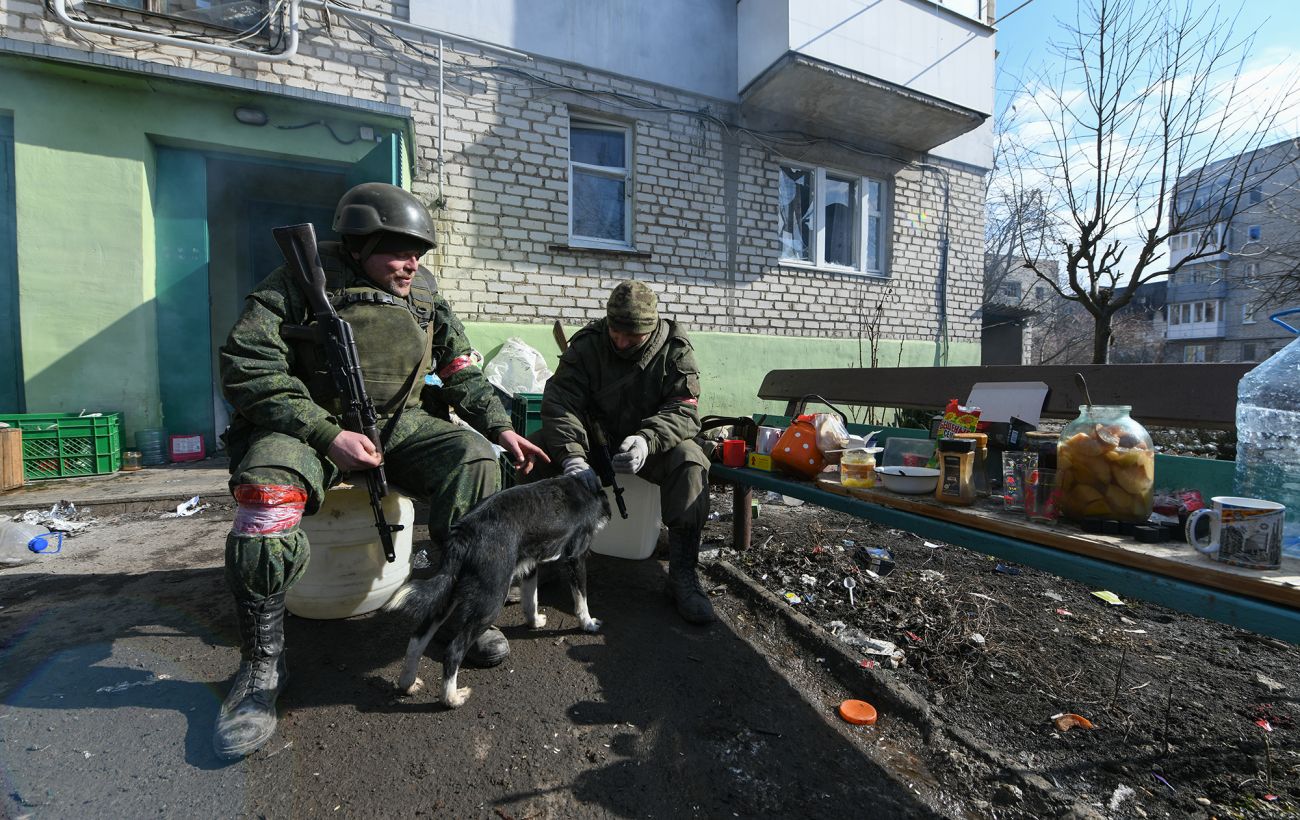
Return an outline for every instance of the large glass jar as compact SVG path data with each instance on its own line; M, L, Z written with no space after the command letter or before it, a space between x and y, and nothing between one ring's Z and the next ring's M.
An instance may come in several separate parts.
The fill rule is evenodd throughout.
M1061 514L1070 519L1099 518L1135 522L1147 521L1152 511L1152 491L1154 480L1154 452L1151 439L1145 428L1129 416L1130 406L1085 405L1080 407L1079 417L1065 427L1060 435L1058 453L1058 482L1061 492Z

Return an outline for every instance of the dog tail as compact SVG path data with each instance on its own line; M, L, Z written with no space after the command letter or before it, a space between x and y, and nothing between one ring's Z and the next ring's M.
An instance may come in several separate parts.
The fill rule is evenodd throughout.
M397 612L412 620L419 620L429 614L440 613L448 603L460 568L460 555L453 549L448 549L448 554L444 563L433 577L426 579L412 580L400 587L383 607L384 612Z

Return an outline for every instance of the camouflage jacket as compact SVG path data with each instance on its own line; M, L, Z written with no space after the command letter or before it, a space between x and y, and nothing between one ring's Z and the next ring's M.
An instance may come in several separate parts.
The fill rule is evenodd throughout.
M308 384L312 367L300 344L286 340L287 328L308 323L311 314L307 297L286 267L274 270L247 298L245 308L220 351L219 359L223 393L236 411L231 428L250 427L268 429L298 438L323 454L341 430L338 419ZM479 368L471 362L471 347L464 329L446 300L437 294L434 275L421 267L416 285L404 302L421 328L432 323L432 354L425 374L438 376L442 385L427 384L418 391L418 401L430 414L446 416L446 407L454 408L458 416L495 443L501 432L511 428L510 420ZM335 242L320 245L322 262L329 277L340 276L347 290L376 289ZM357 338L359 349L365 340Z
M575 333L553 376L547 381L541 407L544 445L552 459L559 461L572 456L586 457L589 444L583 421L590 413L601 423L613 449L628 435L639 434L647 440L650 454L668 451L701 430L698 412L699 376L691 344L684 330L676 322L661 319L641 354L635 361L619 357L609 337L604 317Z

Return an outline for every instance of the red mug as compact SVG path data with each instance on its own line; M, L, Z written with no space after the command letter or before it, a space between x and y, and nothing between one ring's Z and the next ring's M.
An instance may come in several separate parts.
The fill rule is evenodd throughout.
M746 459L746 442L742 439L729 439L722 442L722 461L725 466L734 467L741 467L745 465Z

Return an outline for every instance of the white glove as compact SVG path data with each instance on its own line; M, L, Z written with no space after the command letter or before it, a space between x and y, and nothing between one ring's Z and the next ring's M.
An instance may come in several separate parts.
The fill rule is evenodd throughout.
M574 456L565 459L562 464L563 474L567 476L590 470L588 463L582 457Z
M644 438L638 435L632 435L624 439L620 446L619 450L613 457L612 461L615 471L621 473L635 474L643 467L648 454L648 443Z

